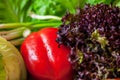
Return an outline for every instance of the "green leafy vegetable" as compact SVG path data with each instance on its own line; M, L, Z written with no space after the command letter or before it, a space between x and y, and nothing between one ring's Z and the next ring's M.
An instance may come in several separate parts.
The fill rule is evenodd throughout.
M84 0L36 0L31 6L32 9L30 10L37 14L42 15L50 15L63 16L67 10L71 12L75 12L75 8L78 7L80 2Z
M113 0L87 0L87 3L94 4L92 5L103 3L107 4L111 4Z
M120 0L115 0L113 4L114 5L118 6L119 8L120 6Z
M33 1L31 0L0 0L0 23L3 23L10 22L8 23L13 22L18 22L29 21L28 17L26 16L28 16L28 12L31 4L32 4Z

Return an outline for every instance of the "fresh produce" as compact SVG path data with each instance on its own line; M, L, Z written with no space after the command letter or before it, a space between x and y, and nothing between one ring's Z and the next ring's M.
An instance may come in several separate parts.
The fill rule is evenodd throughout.
M41 28L44 28L50 26L58 27L58 25L60 25L62 23L60 21L61 18L66 13L66 11L72 12L71 13L75 13L76 10L76 8L83 8L85 4L96 5L96 4L104 3L113 6L117 6L120 7L120 0L0 0L0 36L1 36L6 39L11 43L14 45L19 47L26 37L32 32L40 30ZM113 37L113 38L116 38L112 40L110 39L109 40L111 40L110 42L108 41L109 36L107 36L107 39L106 38L104 39L104 37L106 37L106 34L107 32L104 33L104 31L102 31L103 33L100 33L99 29L97 28L97 31L95 26L95 30L92 29L93 31L89 31L90 29L88 30L88 32L85 32L82 36L84 37L81 38L81 35L79 35L79 33L81 34L81 32L78 31L78 34L76 34L76 31L74 31L74 30L77 30L76 26L75 29L74 28L70 28L70 30L68 29L68 31L65 31L65 34L70 31L70 33L68 33L69 35L66 35L65 37L67 36L67 38L69 38L69 40L68 40L65 38L65 40L64 39L62 39L62 41L58 41L60 45L61 44L64 43L64 40L66 45L71 46L72 45L72 47L71 47L71 61L73 65L73 68L75 69L76 72L75 72L75 79L76 79L76 75L77 75L77 78L80 77L78 76L79 75L78 72L80 72L78 68L80 67L79 64L83 62L84 63L85 61L83 59L84 58L84 55L82 55L82 53L86 53L86 51L82 51L82 50L90 49L88 52L92 52L91 50L93 50L96 49L96 44L98 49L100 45L100 48L102 48L102 49L99 49L103 51L101 53L108 53L108 52L106 52L106 46L112 46L115 47L113 49L110 47L110 51L108 50L111 53L119 53L118 48L116 52L116 47L120 47L117 44L119 44L119 36L116 37ZM94 7L93 10L92 10L92 8L89 9L90 6L86 7L85 10L84 9L80 10L81 12L79 12L79 9L78 9L78 14L77 15L75 14L75 15L72 14L67 14L66 17L68 17L71 16L72 17L70 21L68 20L67 21L64 21L67 18L63 19L63 25L68 25L69 26L69 23L72 23L70 26L76 25L76 23L79 23L79 20L77 22L76 19L81 18L80 24L77 24L79 28L79 25L81 25L82 24L82 21L83 21L83 24L86 24L86 25L82 25L82 26L88 26L88 24L90 24L91 22L88 21L88 20L91 20L92 18L91 17L89 17L90 19L87 18L88 17L84 18L85 17L85 15L90 15L86 13L92 12L92 11L95 12L95 15L97 12L94 11ZM2 60L3 60L3 56L2 55L0 55L0 80L2 80L2 77L4 79L6 78L6 72L4 68L4 64ZM115 19L117 21L109 22L111 18L112 17L108 18L108 17L105 17L105 20L103 20L104 21L108 18L108 23L111 23L112 24L114 22L115 22L115 25L117 22L120 22ZM95 18L96 18L97 20L100 21L98 20L100 16L100 19L101 19L100 15L98 14L97 16L99 15L99 17L96 18L96 15L95 18L93 18L93 24L92 25L93 25L93 27L96 25L96 23L99 23L99 22L95 22L95 25L93 25L94 23ZM82 48L81 47L78 48L77 45L81 45L79 43L83 41L83 42L81 46L83 46L83 45L86 47ZM109 11L103 8L103 12L100 13L106 14L105 12L108 11L109 12ZM90 38L90 43L89 43L89 40L87 40L88 42L86 42L86 37L89 39ZM81 16L79 16L79 14L84 14L84 16L81 18ZM119 72L120 70L118 68L114 67L115 69L117 69ZM118 58L119 54L118 54L117 58L118 58L118 63L119 63L119 58ZM117 43L115 46L111 44ZM85 30L87 30L88 28L85 27ZM90 13L92 16L94 13ZM89 11L84 11L87 10L87 7ZM119 18L119 13L117 17ZM77 37L80 37L80 38L76 38L76 35ZM84 31L84 29L81 29L81 31L83 30ZM81 13L81 12L85 12L85 13ZM105 30L107 30L105 26ZM116 27L114 32L116 31ZM115 34L112 34L112 35L115 35L117 32ZM64 38L64 36L62 36L62 38ZM80 54L76 54L76 53L80 53ZM107 60L111 60L111 58ZM9 65L14 66L12 64ZM118 39L118 41L116 40L115 39ZM106 23L104 22L106 26ZM108 33L110 33L109 30ZM89 35L86 35L86 33ZM84 40L85 40L85 43L84 43ZM105 47L105 50L104 50L104 47ZM114 50L114 51L111 51L111 50ZM75 54L72 54L72 53L75 53ZM107 59L106 56L105 59ZM101 30L103 29L100 28ZM81 20L82 18L83 20ZM73 20L72 22L71 20ZM102 20L100 20L102 22ZM84 21L86 22L84 23ZM72 33L71 31L73 31ZM61 37L61 35L59 37ZM85 36L83 36L84 34ZM74 41L73 39L75 39ZM93 42L95 42L94 44ZM92 49L94 47L94 49ZM112 57L114 59L113 56ZM35 78L34 80L36 80ZM108 16L109 14L107 15ZM83 19L86 19L86 20ZM84 28L84 27L81 27ZM117 29L120 30L117 28ZM75 46L74 46L75 43ZM86 44L86 45L83 44ZM113 9L112 10L113 11ZM114 15L113 16L114 17ZM74 34L75 33L75 35ZM80 39L80 41L79 40ZM115 40L115 42L114 41ZM86 46L87 45L87 47ZM103 56L104 54L102 56ZM116 59L115 60L116 61Z
M120 7L120 0L86 0L8 0L10 1L4 0L0 0L0 31L0 35L8 40L13 44L16 46L20 46L25 37L24 36L23 34L27 32L30 32L26 34L29 35L31 31L32 32L37 31L42 28L49 26L51 26L58 27L61 23L60 18L68 11L75 14L76 8L83 8L84 5L87 4L95 5L101 3L109 4L113 5L118 6Z
M34 77L39 79L37 80L72 80L72 67L69 61L68 60L69 55L70 51L70 49L69 48L62 45L61 44L60 47L56 41L57 34L56 34L58 30L57 28L44 28L37 32L35 32L29 35L23 42L21 46L21 53L23 57L29 73ZM38 79L34 79L32 80L36 80Z
M0 36L1 36L6 39L14 45L16 46L20 46L24 39L25 38L32 32L37 31L39 31L37 30L43 28L47 26L52 26L56 27L61 24L61 21L55 20L49 20L47 21L41 21L35 22L21 23L14 23L0 24Z
M76 14L72 14L68 13L63 17L62 22L63 22L60 27L57 34L58 35L57 40L57 41L59 44L63 44L70 47L71 49L70 58L72 66L74 70L74 80L103 80L108 78L111 79L116 78L120 78L120 8L114 6L102 4L100 4L93 6L87 5L82 9L78 9Z
M1 37L0 38L0 80L26 80L27 78L25 65L22 57L18 50L9 42L5 39Z

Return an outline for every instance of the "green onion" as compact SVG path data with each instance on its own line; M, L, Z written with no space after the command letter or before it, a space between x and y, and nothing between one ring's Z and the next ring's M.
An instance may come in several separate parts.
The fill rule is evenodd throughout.
M14 23L0 24L0 36L1 36L9 41L16 46L21 44L25 37L26 37L32 32L37 31L42 28L49 27L58 27L61 23L61 21L59 20L44 20L40 21L34 22L18 23Z

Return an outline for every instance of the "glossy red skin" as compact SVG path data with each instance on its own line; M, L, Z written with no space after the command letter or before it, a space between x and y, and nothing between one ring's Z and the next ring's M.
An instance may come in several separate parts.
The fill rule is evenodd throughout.
M28 36L24 41L21 46L21 53L25 62L27 68L29 73L37 79L35 80L73 80L72 77L72 68L70 62L69 63L68 58L70 51L70 49L65 46L61 45L59 49L58 44L56 41L57 34L56 34L58 30L57 28L45 28L37 32L35 32Z

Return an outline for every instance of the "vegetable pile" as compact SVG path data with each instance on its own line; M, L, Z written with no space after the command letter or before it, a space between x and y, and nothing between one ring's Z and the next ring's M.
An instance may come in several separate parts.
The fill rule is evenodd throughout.
M74 80L89 80L98 80L116 78L120 78L120 20L120 0L0 0L0 58L0 80L40 80ZM63 18L62 17L66 11L69 11ZM86 6L85 4L91 4ZM118 7L112 7L116 5ZM76 8L78 9L76 14ZM61 18L63 19L61 23ZM57 38L57 43L56 41Z
M76 14L72 14L68 13L62 18L62 24L59 29L57 34L58 36L57 41L60 45L63 44L70 47L71 49L70 57L70 61L74 70L74 80L98 80L112 78L119 78L120 76L120 8L109 5L101 4L100 4L93 6L87 5L82 9L77 9L77 13Z

